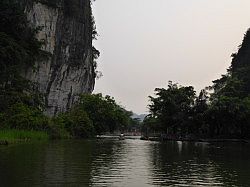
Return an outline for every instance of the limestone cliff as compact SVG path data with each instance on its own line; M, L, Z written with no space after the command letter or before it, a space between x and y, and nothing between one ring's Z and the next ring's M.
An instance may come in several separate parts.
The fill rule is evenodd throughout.
M44 42L43 49L52 55L47 59L36 63L35 68L28 69L25 73L25 77L37 83L39 89L44 95L46 111L46 115L53 116L59 112L63 112L70 108L78 99L78 95L82 93L91 93L93 90L95 82L95 73L93 59L92 36L92 20L90 0L57 0L53 6L43 1L26 0L25 11L30 22L33 27L40 27L41 29L37 35L38 39Z

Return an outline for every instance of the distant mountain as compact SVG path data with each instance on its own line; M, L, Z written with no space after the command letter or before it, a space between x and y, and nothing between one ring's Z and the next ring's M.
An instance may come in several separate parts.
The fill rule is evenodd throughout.
M144 119L148 114L135 114L135 112L132 116L133 119L137 118L141 120L139 121L143 121Z

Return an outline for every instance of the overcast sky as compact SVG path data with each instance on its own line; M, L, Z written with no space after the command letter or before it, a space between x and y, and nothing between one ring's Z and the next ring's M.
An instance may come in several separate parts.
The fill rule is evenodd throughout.
M139 114L147 112L148 96L153 95L155 87L166 87L169 80L176 82L184 86L193 85L198 92L206 86L211 85L211 81L219 78L221 74L225 73L230 64L231 60L230 55L236 51L242 40L245 32L250 26L250 0L96 0L93 5L97 28L99 35L100 35L94 45L100 50L101 55L98 61L98 70L102 71L104 76L97 81L94 93L99 93L108 94L114 97L118 103Z

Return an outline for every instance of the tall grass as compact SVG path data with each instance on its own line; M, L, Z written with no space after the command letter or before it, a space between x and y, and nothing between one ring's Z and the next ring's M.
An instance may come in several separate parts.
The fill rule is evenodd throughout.
M34 131L16 130L0 130L0 141L4 141L10 143L22 142L29 141L35 141L33 140L40 141L45 141L49 139L49 135L48 134L44 132Z

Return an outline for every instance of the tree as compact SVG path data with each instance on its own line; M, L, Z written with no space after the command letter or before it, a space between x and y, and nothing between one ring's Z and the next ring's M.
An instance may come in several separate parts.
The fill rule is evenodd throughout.
M178 132L183 134L187 132L187 125L190 119L190 116L192 112L192 107L194 104L195 92L192 86L185 87L179 86L176 84L172 84L172 82L169 82L168 89L160 88L155 88L156 97L149 96L151 103L149 106L150 113L153 118L157 119L162 129L166 132L176 133Z
M82 108L78 107L73 107L69 112L64 115L63 120L64 118L65 129L69 132L71 136L78 138L88 138L93 137L94 133L94 128L93 123L89 118L87 114Z
M207 126L206 116L206 112L209 106L208 99L209 99L208 92L204 89L202 90L201 90L198 96L195 100L195 103L193 109L192 120L189 130L190 133L197 135L195 136L203 135L203 136L208 133Z
M114 132L115 130L119 130L123 131L127 126L129 123L132 112L127 111L122 107L118 105L112 97L108 96L103 97L102 94L83 94L82 96L81 94L80 102L78 106L79 107L85 111L89 117L93 122L94 127L97 134L101 134L107 132Z

